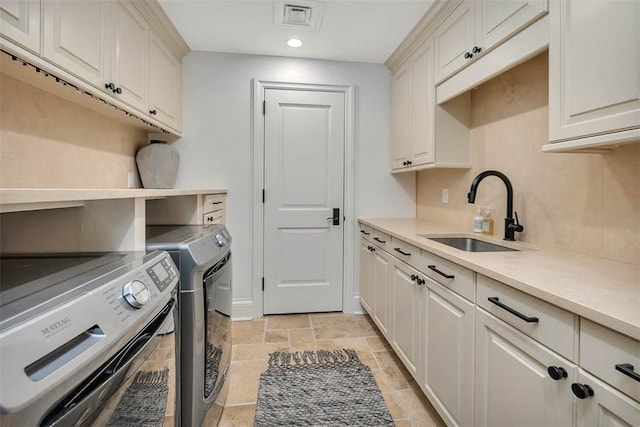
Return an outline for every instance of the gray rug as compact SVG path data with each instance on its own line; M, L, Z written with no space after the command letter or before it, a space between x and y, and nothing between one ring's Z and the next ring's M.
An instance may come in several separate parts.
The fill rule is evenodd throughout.
M132 383L125 392L108 422L107 427L128 427L132 426L145 427L158 427L163 425L168 393L168 381L169 369L161 371L142 371L137 373Z
M290 353L278 352L271 354L267 371L261 374L259 386L255 422L255 427L279 426L394 426L393 420L370 369L360 361L356 351L352 349L330 351L321 350Z

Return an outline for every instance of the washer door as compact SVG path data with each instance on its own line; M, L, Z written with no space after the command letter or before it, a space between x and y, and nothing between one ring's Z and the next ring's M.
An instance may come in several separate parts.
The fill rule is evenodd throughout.
M139 424L153 419L156 425L174 425L178 417L176 413L177 392L176 381L176 338L172 327L176 319L176 300L172 299L152 321L97 371L84 381L49 412L40 425L45 426L115 426Z

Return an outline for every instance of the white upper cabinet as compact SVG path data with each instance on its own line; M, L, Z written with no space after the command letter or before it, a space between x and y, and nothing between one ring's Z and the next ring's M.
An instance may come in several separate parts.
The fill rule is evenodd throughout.
M43 39L43 57L71 73L87 81L96 87L104 88L109 71L108 56L112 48L110 44L111 3L103 1L86 1L48 0L43 2L44 6Z
M114 43L113 58L111 66L111 81L106 84L111 83L115 86L115 93L116 97L147 114L148 98L148 85L150 29L149 25L140 12L127 2L117 1L113 3L113 27Z
M150 98L149 109L149 114L161 121L176 129L181 129L182 123L182 62L172 54L169 49L159 36L152 31L151 35L150 54L149 85L149 94Z
M435 67L436 69L436 82L442 81L466 65L475 54L472 52L474 48L476 40L475 27L475 1L469 0L464 2L454 10L438 28L434 36L434 41L436 53Z
M0 0L0 21L3 43L9 52L92 95L142 120L146 127L164 130L180 136L182 123L182 57L190 50L156 1L114 0Z
M640 139L640 2L624 0L607 1L591 0L564 0L551 2L549 60L549 139L551 143L544 147L544 151L560 151L596 148Z
M547 13L547 0L465 0L453 11L437 29L434 36L434 40L436 55L436 83L443 81L485 53L501 43L543 16Z
M149 37L150 27L141 14L129 2L48 0L44 4L44 49L43 56L68 71L87 81L101 90L147 114L148 97Z
M40 54L40 41L41 29L40 25L41 5L40 0L0 0L0 34L4 37L14 42L24 48L36 54Z
M420 46L400 69L394 74L392 83L393 151L392 169L400 169L408 167L413 167L433 162L434 125L435 88L433 84L433 51L431 38Z
M411 86L411 73L409 64L404 64L392 77L392 139L393 143L392 156L392 169L398 169L408 166L408 162L411 158L411 106L412 99Z

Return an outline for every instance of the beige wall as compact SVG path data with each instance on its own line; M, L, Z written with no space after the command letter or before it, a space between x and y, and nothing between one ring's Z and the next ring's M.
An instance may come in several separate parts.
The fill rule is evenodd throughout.
M18 187L109 188L126 188L128 171L136 171L134 156L138 147L147 141L147 132L107 117L6 75L0 73L0 187L12 188Z
M466 197L471 182L478 173L491 168L506 173L514 187L514 206L525 229L525 233L516 233L516 239L562 250L572 251L624 262L640 263L640 143L620 147L607 154L542 153L541 148L548 140L548 55L544 53L482 85L472 91L471 170L430 170L417 173L417 218L428 218L463 226L472 233L472 220L477 206L491 204L496 221L496 236L503 237L506 206L506 189L498 178L488 177L480 184L475 205L467 204ZM441 192L444 187L449 189L449 204L441 204Z

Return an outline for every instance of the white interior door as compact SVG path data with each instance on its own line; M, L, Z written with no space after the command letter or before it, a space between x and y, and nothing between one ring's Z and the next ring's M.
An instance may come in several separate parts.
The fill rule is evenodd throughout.
M341 311L343 290L343 210L345 119L345 104L344 93L301 90L265 89L265 148L264 182L265 192L264 217L264 314L330 311ZM338 226L333 224L334 209L339 209Z

